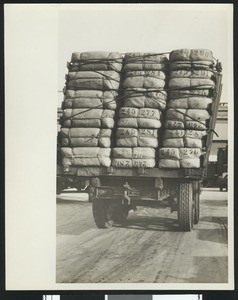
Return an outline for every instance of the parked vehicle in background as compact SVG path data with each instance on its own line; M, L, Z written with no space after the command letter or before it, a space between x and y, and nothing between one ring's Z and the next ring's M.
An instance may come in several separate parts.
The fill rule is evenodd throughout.
M220 176L218 178L218 182L220 191L223 191L224 188L227 192L228 188L228 174L229 173L225 172Z

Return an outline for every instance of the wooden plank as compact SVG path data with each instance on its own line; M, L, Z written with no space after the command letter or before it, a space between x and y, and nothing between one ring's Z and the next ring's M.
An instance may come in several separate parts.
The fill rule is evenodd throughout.
M73 167L69 167L68 172L64 172L62 167L57 169L57 176L66 176L89 177L122 177L145 178L177 178L177 179L202 177L203 169L160 169L158 168L144 169L143 172L137 168L115 168L109 167L111 168L99 167L78 167L80 168Z
M203 167L206 168L208 164L209 158L210 153L213 139L214 132L213 131L215 128L218 112L220 101L221 94L222 90L222 84L221 82L222 78L222 74L220 73L218 73L216 79L217 77L217 82L214 93L214 99L212 105L212 116L209 123L209 128L210 130L207 136L206 145L206 153L204 159Z

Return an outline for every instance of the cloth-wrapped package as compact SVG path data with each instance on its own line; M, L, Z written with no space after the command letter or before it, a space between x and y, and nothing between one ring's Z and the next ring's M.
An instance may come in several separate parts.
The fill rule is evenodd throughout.
M121 148L117 147L112 150L112 166L123 168L140 167L148 168L152 168L155 167L156 162L155 157L155 149L151 148L144 147L126 148Z
M126 53L124 59L123 64L123 71L140 70L163 70L167 68L167 66L168 58L164 55L162 55L154 53L148 53L135 52L131 53Z
M112 131L111 129L89 128L62 128L61 131L61 143L63 147L95 147L110 148L111 144L111 137Z
M125 79L124 79L122 87L125 89L131 88L158 89L163 89L165 85L165 73L161 71L154 70L150 71L129 71L125 73Z
M165 91L157 91L153 89L146 89L133 88L129 89L126 89L123 96L124 100L124 105L125 107L146 108L156 108L160 110L164 110L166 106L167 94Z
M66 75L67 85L68 89L79 90L77 89L92 90L118 90L120 82L120 74L115 71L80 71L78 72L69 72L67 76Z
M147 108L143 108L137 109L139 108L126 107L122 107L119 111L119 118L118 123L117 123L119 127L123 127L144 128L148 129L152 128L157 129L161 127L160 117L161 113L158 109Z
M109 167L111 164L111 157L110 159L111 150L110 148L88 147L78 147L72 148L66 147L62 147L61 150L62 158L62 162L64 167L69 166L100 166Z
M70 71L92 71L113 70L119 72L121 71L122 65L122 54L118 52L95 51L94 51L90 52L75 52L72 54L71 61L67 66Z
M117 128L116 135L116 143L117 147L146 147L157 148L158 146L158 130L154 129L146 129L126 128Z
M109 129L114 127L114 119L115 111L106 109L65 109L63 112L63 122L62 126L67 128L72 127L89 127L94 128L92 127L101 128L109 128Z
M118 95L116 91L110 91L90 90L67 90L65 93L64 99L63 106L64 109L69 108L99 108L110 109L115 110L117 106L116 99Z

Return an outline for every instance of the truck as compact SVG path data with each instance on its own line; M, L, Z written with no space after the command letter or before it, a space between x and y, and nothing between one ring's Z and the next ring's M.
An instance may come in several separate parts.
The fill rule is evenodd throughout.
M98 228L106 228L111 227L114 222L123 224L128 216L130 210L136 210L137 206L146 206L154 208L165 207L170 208L171 212L177 212L178 225L181 231L191 231L194 225L199 223L200 213L200 205L201 183L205 176L209 158L220 100L222 85L221 65L218 61L214 74L216 78L216 83L212 96L213 100L211 109L212 111L212 116L209 121L208 132L206 138L205 147L206 151L204 156L200 168L169 169L156 167L152 168L135 167L131 168L109 167L79 167L65 171L61 165L60 148L58 146L57 165L57 194L68 187L75 188L80 192L88 193L90 202L92 203L92 212L95 223Z

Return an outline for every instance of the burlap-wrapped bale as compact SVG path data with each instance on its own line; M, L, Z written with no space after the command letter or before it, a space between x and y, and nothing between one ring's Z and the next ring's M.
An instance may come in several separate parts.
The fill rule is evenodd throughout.
M209 89L188 89L190 90L182 89L174 89L169 92L169 97L170 101L172 99L192 97L209 97L211 92Z
M213 62L213 54L211 50L207 49L177 49L170 52L169 59L171 61L208 61Z
M115 60L120 60L122 63L122 54L118 52L99 51L89 51L87 52L76 52L72 53L71 60L71 62L86 61L95 61L97 62L99 60L110 60L108 61Z
M109 148L87 147L78 147L74 148L62 147L61 149L62 159L62 163L64 167L69 166L102 166L109 167L111 164L110 153L111 155L111 149Z
M126 107L122 107L119 111L119 115L118 126L121 127L145 128L149 128L147 129L153 128L157 129L161 127L160 117L161 113L158 109L147 108L143 108L137 109L139 108Z
M122 85L124 89L131 88L139 88L150 89L148 88L160 89L164 88L165 84L165 73L161 71L157 71L156 70L152 71L129 71L125 73L125 78Z
M178 108L180 109L168 109L166 113L166 120L183 121L205 121L209 119L210 117L210 115L207 110L199 109L188 109L188 110Z
M90 90L67 90L64 97L63 107L66 109L67 108L99 108L110 109L115 110L117 106L116 102L116 98L118 95L116 91L110 91Z
M150 158L155 158L155 149L148 147L143 147L125 148L117 147L112 149L112 157L115 158L133 158L137 159Z
M202 130L206 130L207 126L206 125L206 121L179 121L169 120L165 120L163 126L164 124L164 128L171 129L185 129L183 128L189 129Z
M170 70L178 70L185 69L189 70L193 69L202 70L200 69L206 70L213 69L214 65L214 63L210 61L192 61L194 62L188 61L177 61L175 62L170 62Z
M203 144L201 139L198 139L185 137L183 138L167 138L163 139L162 144L163 147L167 148L202 148Z
M159 168L170 168L174 169L183 168L200 168L200 159L198 158L192 158L190 159L184 159L180 160L172 159L160 159L159 162Z
M180 148L188 147L189 148L202 148L203 144L203 139L206 135L206 131L192 130L180 130L182 129L176 130L166 129L164 133L164 138L162 142L163 147Z
M203 146L203 141L200 139L186 137L184 141L184 147L187 148L202 148Z
M180 148L167 148L163 147L165 148L160 148L158 154L158 158L161 159L178 159L176 160L180 159Z
M202 130L204 131L196 130L192 130L188 129L188 130L179 129L173 130L175 129L165 129L164 132L164 138L177 138L186 137L198 139L202 139L207 134L206 131Z
M170 120L166 119L163 124L164 126L164 128L171 129L184 129L185 127L185 122L183 121Z
M161 113L159 110L150 108L137 108L125 107L121 107L119 111L119 117L122 118L151 118L156 120L160 120L160 117Z
M64 147L100 147L104 148L105 147L110 148L111 144L111 138L112 130L110 129L88 128L61 128L61 138L62 136L61 145Z
M212 52L210 50L200 49L194 49L190 50L186 49L179 49L181 50L176 50L171 52L170 55L170 69L173 70L185 69L190 70L192 69L203 70L213 69L214 65Z
M168 106L169 108L173 108L192 109L209 109L210 105L211 107L212 100L211 98L201 97L189 97L187 98L183 97L185 98L172 99L168 102Z
M119 168L130 168L134 167L143 168L154 168L156 164L156 160L154 159L127 159L113 158L112 161L112 166Z
M187 158L191 159L192 158L199 158L202 154L202 150L199 148L163 148L159 149L159 159L176 159L178 160Z
M185 137L196 139L201 139L208 134L207 133L205 130L195 130L187 129L185 132Z
M65 128L74 127L78 127L105 128L109 128L109 129L114 127L114 119L115 111L111 110L95 109L65 109L63 112L63 122L62 127L67 127Z
M181 78L170 78L168 86L172 89L195 88L195 87L199 89L199 88L206 89L213 88L215 87L215 83L214 81L210 79L198 78L185 78L179 77Z
M118 72L120 72L122 67L122 62L123 58L121 53L117 52L93 51L95 52L75 52L73 53L71 58L71 62L67 64L69 70L72 71L78 71L82 70L87 71L93 71L98 70L96 71L109 70L114 70Z
M169 168L176 169L180 168L180 162L179 160L171 159L159 159L159 160L158 164L159 168Z
M184 139L182 138L164 138L162 142L162 146L166 148L166 147L177 148L184 148L185 146Z
M207 110L201 109L188 109L186 112L185 120L190 121L192 120L197 121L205 121L209 119L210 117L210 115Z
M156 108L160 110L164 110L166 106L167 94L165 91L156 91L152 89L141 89L135 88L133 89L126 89L124 93L124 105L125 107L146 108Z
M183 168L200 168L200 159L198 158L194 158L188 159L190 158L186 159L188 158L184 159L181 159L180 162L180 167Z
M174 138L180 138L185 136L185 130L179 129L176 130L172 129L165 129L164 132L163 136L165 139Z
M178 108L180 109L168 109L166 112L166 120L183 121L185 120L185 115L187 111L186 109L182 109Z
M143 128L148 128L148 129L152 128L157 129L161 127L161 123L160 120L145 118L122 118L118 120L118 126L123 127Z
M165 80L166 77L165 72L164 72L160 70L153 70L139 71L133 70L135 71L129 71L125 72L124 76L125 78L138 77L149 77L159 79Z
M206 130L207 128L207 122L205 121L192 121L194 120L190 121L189 120L185 121L185 126L187 129L202 130Z
M158 131L155 129L145 129L125 128L117 128L116 135L116 143L117 147L146 147L157 148L158 146Z
M138 147L134 148L114 148L112 151L112 166L124 168L138 167L151 168L155 167L155 149L151 148Z
M168 58L163 54L159 54L154 52L146 52L148 53L140 52L127 52L129 53L125 53L123 64L132 63L143 62L147 61L152 63L153 64L159 62L168 62Z
M202 153L202 150L199 148L181 148L179 149L180 153L180 159L188 159L197 158L201 157Z
M182 70L175 70L170 72L170 78L197 78L210 79L214 81L215 81L215 79L214 72L213 72L209 70L196 70L192 69L190 70L186 70L180 69Z
M123 67L123 71L138 70L162 70L167 68L167 64L168 60L166 56L154 53L148 53L135 52L131 53L126 53L123 61L124 65Z
M92 90L118 90L120 82L120 74L115 71L80 71L78 72L69 72L67 76L66 75L67 85L68 89L79 90L77 89Z

